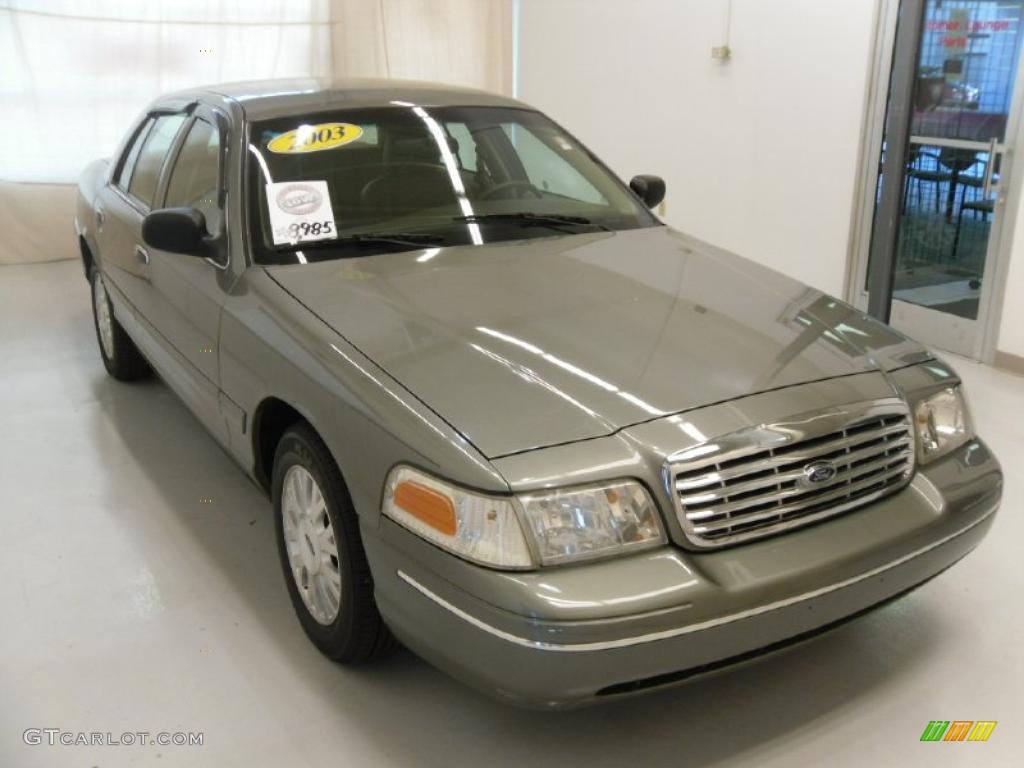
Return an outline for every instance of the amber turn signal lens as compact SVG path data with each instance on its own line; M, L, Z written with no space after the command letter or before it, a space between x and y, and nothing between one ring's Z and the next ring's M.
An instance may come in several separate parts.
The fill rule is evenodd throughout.
M410 481L403 481L394 490L394 504L438 531L453 537L457 530L456 516L453 502L448 497L421 484Z
M466 560L486 566L507 569L521 569L533 567L533 562L514 502L510 497L476 491L454 485L410 467L399 465L390 472L385 483L381 507L381 513L423 539Z

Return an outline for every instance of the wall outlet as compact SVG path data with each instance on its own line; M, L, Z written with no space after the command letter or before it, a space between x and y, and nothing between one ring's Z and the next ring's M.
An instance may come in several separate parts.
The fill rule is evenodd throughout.
M731 48L727 45L720 46L714 46L711 50L711 55L713 59L722 60L728 60L731 56Z

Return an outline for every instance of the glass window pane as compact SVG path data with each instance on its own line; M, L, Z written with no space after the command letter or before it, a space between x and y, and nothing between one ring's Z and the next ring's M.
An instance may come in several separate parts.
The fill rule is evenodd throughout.
M1020 2L999 2L992 0L928 0L920 45L920 58L911 135L983 141L995 138L1003 141L1014 91L1014 85L1020 54L1023 11Z
M146 137L153 123L153 118L149 117L144 123L136 134L134 140L127 150L127 152L121 164L117 180L117 186L126 189L137 158Z
M515 108L453 107L408 108L397 105L378 108L342 109L332 113L289 116L253 124L248 168L251 221L263 231L255 244L260 263L293 263L305 240L324 240L300 256L305 260L340 258L429 245L464 245L655 226L657 222L620 181L555 124L537 112ZM327 186L333 230L332 237L310 238L271 223L272 211L285 210L268 192L267 184L314 182ZM295 152L273 146L283 136L304 126L334 122L358 125L363 132L359 139L321 150ZM376 235L407 235L384 241L349 237L368 233Z
M165 203L166 207L193 207L204 214L208 232L215 234L220 231L221 212L218 206L220 137L218 131L209 123L201 119L194 122L177 157L170 179Z
M448 133L457 144L457 154L460 165L464 170L473 172L477 171L477 152L475 140L465 123L448 122L445 127Z
M148 206L152 206L156 191L162 165L175 136L185 119L183 114L159 116L144 142L135 164L128 190L135 197Z
M503 127L517 153L530 182L536 187L550 193L582 202L604 204L608 202L594 186L572 165L562 156L571 152L577 155L577 163L584 157L579 149L551 130L544 131L544 139L523 126L506 123Z

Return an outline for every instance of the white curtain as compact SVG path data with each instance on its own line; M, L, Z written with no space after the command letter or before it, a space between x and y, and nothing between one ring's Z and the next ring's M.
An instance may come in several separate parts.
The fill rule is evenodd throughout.
M511 0L148 0L0 0L0 264L76 256L71 230L73 191L70 186L86 163L111 153L134 117L157 95L181 88L235 80L301 76L371 76L435 80L509 93L511 82ZM52 235L38 232L40 205L46 209Z

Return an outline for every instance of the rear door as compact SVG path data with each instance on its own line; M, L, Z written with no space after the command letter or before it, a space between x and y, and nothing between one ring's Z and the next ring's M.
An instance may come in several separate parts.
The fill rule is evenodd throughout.
M107 184L97 197L97 235L101 263L107 283L119 309L126 303L133 313L144 313L150 291L150 274L143 252L140 248L142 220L152 207L156 196L161 169L173 142L186 119L185 113L154 112L145 118L126 147Z

